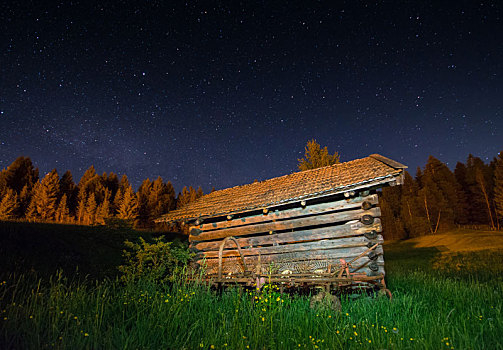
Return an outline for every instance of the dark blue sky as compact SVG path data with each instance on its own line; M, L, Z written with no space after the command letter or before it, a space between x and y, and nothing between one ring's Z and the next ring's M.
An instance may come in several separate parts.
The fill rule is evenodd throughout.
M405 1L368 3L353 0L345 2L247 2L215 6L215 2L132 1L128 2L10 2L0 4L0 168L7 167L18 155L30 156L43 174L56 166L60 174L70 168L76 181L92 163L99 172L126 173L136 188L146 177L172 181L177 191L184 185L223 188L291 173L303 155L305 143L313 137L332 152L338 151L343 161L380 153L415 168L424 165L430 153L452 167L471 153L489 162L503 147L503 30L501 1L459 1L445 2Z

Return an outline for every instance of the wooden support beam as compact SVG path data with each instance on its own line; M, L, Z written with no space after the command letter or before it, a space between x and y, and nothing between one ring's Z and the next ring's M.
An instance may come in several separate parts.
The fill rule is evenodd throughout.
M244 255L245 261L248 266L252 266L256 265L260 262L261 265L266 266L271 263L285 263L299 261L322 260L335 260L343 258L349 261L367 250L368 248L365 244L364 246L358 247L334 249L326 249L302 251L297 252L293 254L286 253L282 254L252 255ZM218 258L207 258L195 261L199 264L205 263L209 266L212 264L218 264ZM240 264L238 256L229 256L224 258L223 263L235 263ZM375 250L375 252L382 255L383 251L382 246L378 246Z
M328 264L331 265L332 272L339 270L340 266L339 260L334 258L326 259L323 264L318 260L293 260L286 263L280 260L272 261L266 263L262 260L259 265L257 258L256 260L246 256L245 260L250 272L261 273L267 273L271 271L281 273L286 270L296 273L300 271L306 273L313 272L317 270L324 270L328 269ZM355 261L350 268L350 272L354 272L371 271L370 264L377 266L378 270L384 270L384 260L382 254L375 260L371 260L365 256L360 258ZM241 261L233 257L233 260L229 259L224 260L222 266L222 270L224 274L242 272L243 270ZM218 259L209 259L205 261L205 274L210 275L218 272ZM358 256L352 257L343 257L348 261Z
M275 222L261 223L239 227L235 227L213 231L202 232L197 235L191 234L189 237L190 241L195 241L214 240L224 238L230 236L241 236L272 231L288 230L302 227L320 225L354 220L358 220L363 216L379 217L381 213L379 206L368 210L364 210L360 209L305 217L295 218L295 219L279 221Z
M292 253L304 251L311 251L331 249L336 250L346 248L363 247L367 247L368 239L363 236L355 236L357 237L337 238L339 239L322 240L311 242L297 243L293 243L281 245L256 248L241 249L241 253L245 256L262 255L271 254ZM196 259L209 258L213 258L218 257L218 251L211 250L199 253L196 257ZM223 251L223 257L239 256L238 250L233 249ZM378 243L383 243L382 236L379 236L376 241Z
M324 213L335 211L361 207L363 202L367 202L373 205L378 205L378 196L375 194L370 196L360 197L356 197L332 202L324 203L279 211L272 211L267 215L257 215L239 218L235 218L231 215L226 216L228 221L222 221L214 223L210 223L197 226L192 226L199 230L204 231L208 231L253 224L299 217Z
M363 225L361 222L351 222L341 225L304 230L264 235L263 236L245 237L238 238L237 241L241 248L248 247L266 246L268 245L290 243L297 243L305 241L314 241L324 239L328 239L364 235L369 239L375 239L377 236L377 232L382 232L381 222L379 218L376 218L372 226ZM191 247L199 251L218 250L221 241L193 241Z

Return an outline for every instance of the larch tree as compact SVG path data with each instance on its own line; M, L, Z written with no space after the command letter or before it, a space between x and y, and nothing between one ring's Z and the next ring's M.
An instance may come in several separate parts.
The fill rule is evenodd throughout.
M91 193L88 197L85 208L85 211L83 223L86 225L94 225L96 216L97 206L96 198L94 193Z
M69 207L68 209L67 197L66 193L64 194L63 194L58 204L58 206L55 215L55 221L59 223L70 223L72 220L70 214Z
M137 219L138 215L138 202L137 197L133 190L131 185L125 188L125 191L120 202L118 210L117 218L125 220L129 220L133 221Z
M66 195L67 206L70 212L74 213L77 206L78 190L77 186L74 182L72 173L68 170L63 175L60 180L60 188L61 196Z
M85 192L85 190L79 190L79 193L78 198L79 198L76 210L75 217L77 223L82 224L84 223L84 219L86 212L87 196Z
M7 220L14 219L16 216L19 204L18 197L17 193L12 189L8 188L4 190L4 194L1 198L0 203L0 220Z
M423 175L424 178L429 178L425 181L431 181L435 183L445 201L442 208L441 223L447 227L451 226L456 222L464 215L462 208L460 206L458 194L459 192L459 186L454 175L446 165L434 157L430 155L426 164Z
M29 206L33 206L30 214L35 217L32 218L44 221L54 221L57 207L58 197L60 191L59 184L59 177L56 169L54 169L46 175L34 188L32 199L32 204Z
M96 223L102 225L106 224L106 220L110 217L111 197L111 190L107 189L106 188L105 196L102 202L98 207L96 213Z
M503 151L501 151L498 156L495 166L494 175L494 201L496 209L497 220L503 224Z
M162 179L163 178L159 177L152 183L152 187L148 201L148 205L150 214L150 218L149 222L152 223L154 219L155 219L171 210L175 209L176 203L176 195L173 186L169 180L165 185Z
M301 171L312 169L314 169L339 163L340 161L340 156L336 151L333 155L329 154L327 147L321 148L320 144L317 143L315 139L311 139L313 140L308 141L305 149L305 153L304 158L298 159L298 169Z
M30 190L34 184L38 181L39 177L39 173L38 168L34 168L31 159L27 157L18 157L12 164L7 167L2 176L4 179L5 185L6 187L14 190L19 195L23 188L26 184Z
M138 219L140 227L147 227L149 223L151 209L149 205L149 199L151 195L153 183L148 178L143 181L139 188L137 193L138 203Z

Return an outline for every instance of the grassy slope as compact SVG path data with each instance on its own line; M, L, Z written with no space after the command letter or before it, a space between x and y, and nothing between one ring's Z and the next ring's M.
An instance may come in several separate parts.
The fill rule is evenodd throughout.
M73 225L46 224L19 222L0 222L0 272L23 272L34 270L44 276L53 275L57 269L62 269L66 275L72 275L78 267L79 275L89 275L93 278L100 278L106 276L114 276L117 272L117 266L122 263L122 253L125 240L135 241L141 236L150 241L152 235L147 232L137 231L126 228L113 228L101 226L96 227Z
M342 314L310 308L307 297L290 297L267 291L258 299L240 289L229 290L220 296L202 286L192 286L181 283L174 286L161 286L144 282L137 284L104 283L96 285L70 284L64 281L54 281L37 289L37 282L23 276L0 283L0 347L9 348L132 348L211 349L234 349L284 349L300 348L321 349L503 349L503 317L502 250L457 251L449 253L446 248L468 238L481 238L479 231L467 232L452 232L437 244L431 243L441 235L385 244L385 252L388 286L395 296L391 304L386 298L346 297L342 299ZM496 269L489 272L485 263L490 254L500 264L489 264ZM473 257L471 270L462 264ZM445 263L441 260L446 257L459 260ZM488 247L478 240L479 246Z
M467 229L461 229L435 235L419 237L402 241L386 242L384 248L386 264L386 270L389 276L396 274L402 274L414 271L421 271L431 274L440 274L457 278L476 278L482 281L499 280L503 278L503 267L501 263L503 259L503 232L471 230Z

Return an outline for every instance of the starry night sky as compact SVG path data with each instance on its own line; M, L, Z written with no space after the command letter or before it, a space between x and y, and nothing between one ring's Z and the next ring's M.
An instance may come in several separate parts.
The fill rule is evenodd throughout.
M29 156L44 174L56 166L61 176L69 168L76 182L92 163L99 172L126 173L136 189L146 177L171 180L179 192L184 185L223 188L275 177L296 171L297 159L303 156L305 143L313 138L346 161L379 153L408 165L414 175L416 166L423 166L430 153L452 167L471 153L489 162L503 147L503 1L403 1L370 3L354 1L246 2L215 6L216 2L131 1L127 2L62 1L63 3L8 1L0 6L0 170L20 155Z

